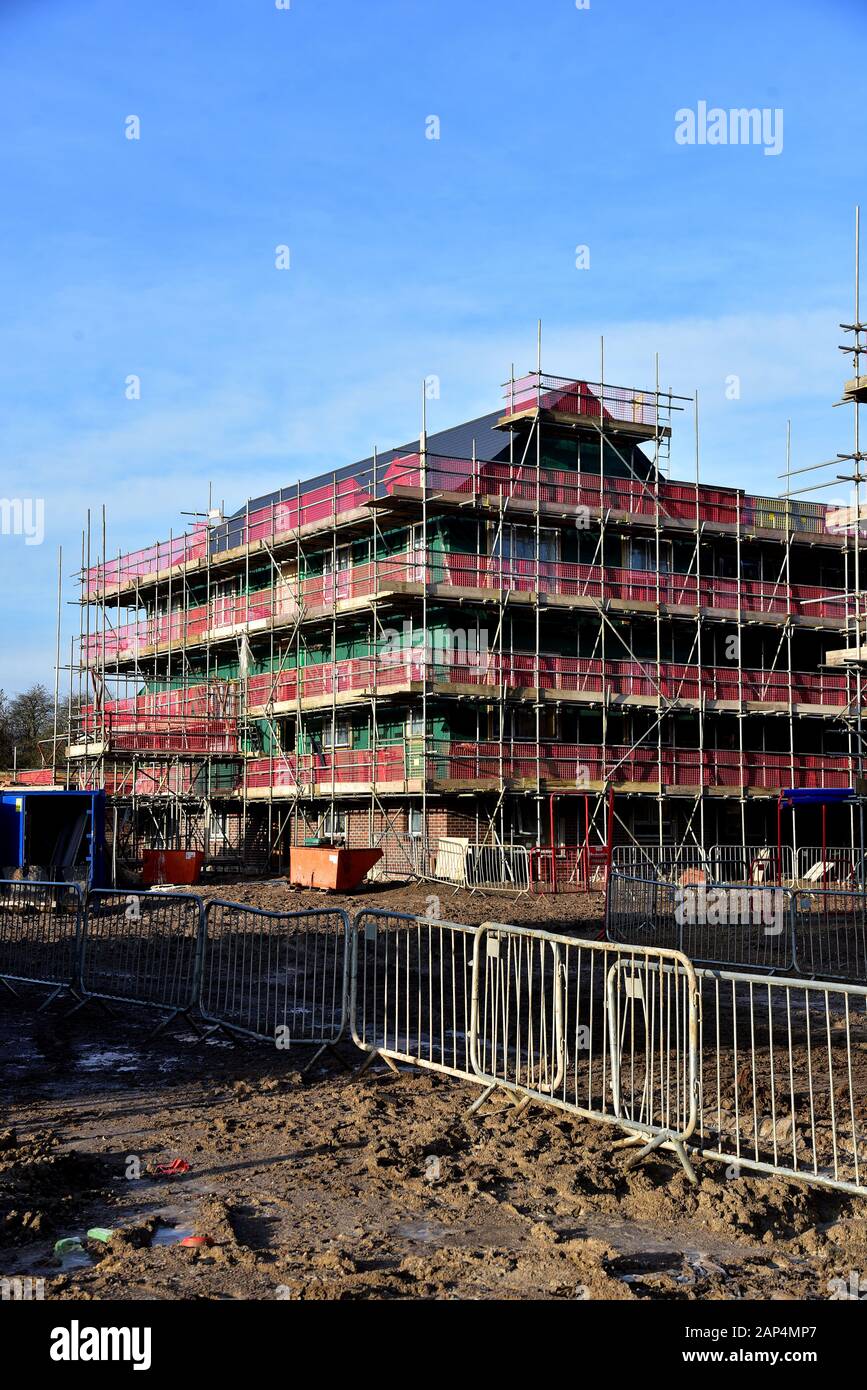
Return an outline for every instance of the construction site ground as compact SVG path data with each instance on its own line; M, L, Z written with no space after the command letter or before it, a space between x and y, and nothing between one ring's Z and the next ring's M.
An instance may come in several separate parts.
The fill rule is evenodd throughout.
M358 1076L361 1055L349 1044L302 1075L306 1057L260 1044L199 1037L184 1023L150 1038L154 1019L142 1011L89 1006L73 1014L59 1000L39 1014L37 992L5 997L0 1017L0 1107L0 1276L44 1278L46 1299L357 1299L381 1298L650 1299L824 1299L867 1265L867 1225L861 1200L776 1178L737 1176L720 1164L697 1162L698 1186L691 1186L673 1155L658 1154L627 1170L628 1152L613 1148L616 1130L535 1104L520 1114L508 1098L492 1098L477 1115L467 1115L478 1088L445 1076L377 1066ZM281 881L224 884L217 894L263 907L375 906L420 914L438 894L441 918L463 922L514 921L595 935L600 923L601 898L472 895L433 885L374 888L346 899L291 890ZM83 1251L62 1268L51 1252L63 1237L83 1237ZM190 1166L172 1178L151 1171L178 1158ZM214 1244L190 1248L179 1243L188 1234L207 1236ZM94 1226L115 1231L108 1244L85 1237Z
M434 917L467 925L478 925L487 920L526 925L555 932L577 930L591 934L603 931L604 896L602 892L535 895L505 891L470 891L439 882L398 881L366 884L352 894L292 888L282 877L252 881L238 880L218 885L205 884L191 890L206 898L219 897L264 909L294 911L309 908L340 907L353 914L365 908Z

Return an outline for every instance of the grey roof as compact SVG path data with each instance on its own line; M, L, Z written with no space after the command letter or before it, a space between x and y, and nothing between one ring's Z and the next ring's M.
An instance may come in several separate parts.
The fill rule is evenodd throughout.
M474 444L476 457L487 462L509 459L509 439L494 427L502 412L494 412L427 436L427 448L431 453L454 458L472 458ZM334 479L341 480L373 468L373 455L312 478L300 480L303 492L325 485ZM395 459L419 452L420 440L416 439L377 454L377 469L384 468ZM250 511L296 495L299 484L293 483L252 500L249 504ZM246 515L247 503L231 516L238 517Z
M212 552L218 552L239 544L243 541L243 524L248 511L255 511L329 485L333 482L358 477L370 489L373 485L373 455L312 478L299 480L249 501L210 531L210 547ZM427 434L427 449L430 454L462 459L476 458L484 462L508 462L510 451L510 437L495 427L503 412L495 411L464 422L447 429ZM377 454L376 464L377 490L389 464L400 457L419 453L419 442L417 438ZM640 462L640 476L650 476L654 466L635 442L632 446L633 459Z
M509 454L509 438L494 428L502 412L493 412L427 436L427 448L430 453L453 458L471 458L475 447L475 456L482 461L508 460ZM248 510L253 511L296 496L300 485L301 493L373 470L373 455L310 479L303 479L251 500L211 530L210 545L212 553L230 548L241 541L241 529ZM377 475L395 459L419 452L419 438L377 454Z

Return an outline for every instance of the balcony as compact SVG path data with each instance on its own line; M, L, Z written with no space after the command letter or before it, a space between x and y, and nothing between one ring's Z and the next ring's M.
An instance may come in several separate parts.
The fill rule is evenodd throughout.
M404 743L371 749L336 749L313 754L282 754L248 761L246 772L247 792L299 796L358 793L369 790L419 792L425 779L430 787L449 790L509 787L516 789L557 788L578 793L610 785L641 791L667 790L776 793L788 787L846 788L852 785L852 760L846 755L744 752L728 749L658 749L652 746L608 746L556 743L508 743L429 740L424 755L421 739Z
M500 558L456 553L421 552L391 557L232 598L220 598L207 605L161 613L87 637L83 645L87 663L135 660L149 650L174 650L275 627L292 625L302 613L314 615L388 592L419 592L426 584L429 589L495 596L520 594L570 598L596 604L610 600L623 604L711 610L729 614L760 614L845 621L848 601L844 590L830 590L823 586L696 576L593 565Z
M451 494L478 506L490 498L539 508L558 516L604 511L639 517L654 517L658 506L663 524L667 520L691 527L700 524L784 534L788 531L824 535L852 532L842 519L839 507L813 502L751 495L736 489L661 480L657 492L651 483L568 471L427 454L424 460L415 452L372 467L360 468L354 476L298 486L297 495L256 509L211 528L201 524L186 535L127 553L88 569L83 576L84 597L93 600L108 592L152 584L156 575L168 575L211 559L261 543L285 543L301 530L329 529L337 519L367 506L371 501L403 496L421 498L423 488L428 498Z
M386 694L391 690L406 689L425 680L433 687L477 688L484 698L490 698L502 683L508 690L539 690L581 695L691 702L707 701L772 703L806 705L840 709L848 705L847 676L837 672L793 672L744 669L739 683L737 667L710 667L664 662L657 671L655 662L617 661L541 654L456 651L426 658L421 649L401 653L321 663L252 676L247 682L246 701L248 712L303 701L331 702L332 696L375 693Z
M79 713L74 738L67 752L70 758L92 757L101 754L132 754L145 753L202 757L220 755L238 757L240 752L238 728L238 686L221 682L155 692L105 701L103 706L85 705Z
M90 728L85 720L77 739L67 751L70 758L93 756L97 753L116 754L131 754L144 753L201 757L217 755L238 757L240 752L237 721L211 720L200 721L146 717L135 718L107 713L100 719L94 721Z
M788 787L850 787L853 765L847 755L795 755L718 749L662 749L661 758L658 749L650 745L601 747L594 745L536 744L506 744L501 773L504 780L529 784L536 782L575 789L604 784L693 789L778 790ZM450 743L445 762L438 761L437 780L455 783L497 780L501 774L499 745L492 743Z
M530 373L504 386L505 419L537 409L576 420L604 420L627 428L639 426L643 432L670 432L663 412L670 409L668 396L640 390L559 377L544 373Z
M145 797L150 798L183 798L198 799L210 795L235 795L239 782L239 774L236 766L224 766L182 761L171 761L147 763L129 761L107 765L95 763L81 769L76 779L77 784L81 789L104 788L108 796L119 798Z
M208 546L208 528L204 523L200 523L183 535L123 554L86 570L84 576L84 589L86 597L95 598L106 589L132 585L157 573L185 568L189 563L206 557Z
M301 755L289 753L248 761L246 771L247 792L276 790L304 795L329 794L338 789L346 795L372 786L395 791L420 791L423 784L425 763L422 739L410 742L379 747L375 749L345 748Z
M661 762L655 746L608 746L556 743L505 743L501 750L497 742L429 741L425 754L421 739L372 749L345 748L301 755L290 753L252 759L246 763L246 789L254 798L276 796L353 795L370 791L420 793L425 779L432 788L460 790L498 789L501 785L518 789L551 788L578 793L608 785L653 793L661 786L671 790L776 793L787 787L845 788L852 785L852 761L845 755L745 752L725 749L663 749ZM245 779L238 767L205 767L185 762L106 768L103 785L113 796L190 796L238 794ZM100 785L100 771L92 769L81 777L81 785Z

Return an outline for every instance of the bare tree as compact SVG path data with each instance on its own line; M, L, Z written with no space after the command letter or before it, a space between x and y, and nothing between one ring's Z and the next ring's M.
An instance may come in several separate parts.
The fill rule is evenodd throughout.
M13 741L11 733L9 712L10 708L8 699L4 691L0 689L0 769L11 767L13 756Z
M53 731L53 696L43 684L37 683L9 700L1 692L0 705L0 766L12 766L14 749L18 768L38 767L43 761L40 749L40 741L51 738Z

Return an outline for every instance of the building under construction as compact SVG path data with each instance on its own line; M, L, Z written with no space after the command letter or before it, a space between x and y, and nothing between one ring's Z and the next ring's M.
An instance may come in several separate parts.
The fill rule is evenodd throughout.
M81 640L70 662L68 781L107 792L114 858L134 860L145 846L201 849L214 864L278 867L289 846L320 837L385 847L387 867L428 862L442 836L498 846L582 846L589 863L596 847L617 844L776 844L782 793L807 788L834 790L838 804L820 810L828 844L858 844L862 763L860 665L849 660L859 626L858 530L848 509L699 482L697 423L694 478L675 482L669 466L673 422L690 431L689 401L658 388L640 390L536 373L507 383L499 410L340 469L250 501L232 516L211 512L182 535L131 553L111 555L102 527L90 526L81 557ZM798 810L800 838L818 844L820 807Z

